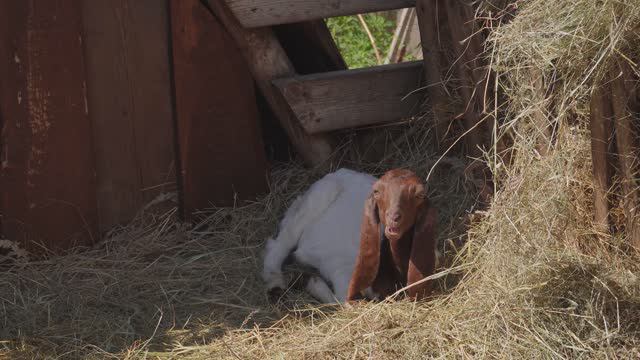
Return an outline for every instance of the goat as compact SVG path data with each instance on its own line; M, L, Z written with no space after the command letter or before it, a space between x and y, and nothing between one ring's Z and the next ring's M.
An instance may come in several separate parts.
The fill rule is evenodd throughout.
M425 187L412 171L401 169L395 169L388 172L373 185L373 189L365 204L361 228L359 252L348 289L347 302L360 298L365 290L370 289L381 297L385 297L395 292L398 286L417 284L407 289L407 295L413 299L420 299L430 294L431 286L430 281L420 281L433 273L437 265L439 255L436 248L435 227L438 213L427 201Z
M286 212L280 224L277 238L267 239L262 276L270 292L286 288L281 266L291 253L299 263L316 268L320 274L309 279L305 288L312 296L324 303L341 302L363 293L369 298L376 298L375 289L385 296L389 294L388 288L397 285L394 281L397 277L393 266L389 266L387 252L379 253L387 239L394 239L404 251L405 241L397 241L396 237L400 232L408 222L397 218L390 222L383 222L392 225L384 231L385 236L377 236L378 245L368 246L374 232L369 228L369 211L383 209L392 209L406 219L418 219L414 212L425 206L424 189L415 176L403 182L395 181L396 177L388 174L407 174L405 170L396 170L389 172L379 180L372 176L345 169L341 169L315 182L305 193L297 198ZM428 236L428 227L433 228L434 216L432 211L426 211L431 220L419 228L427 231L417 232ZM435 252L433 234L426 244L427 252ZM425 260L433 258L432 254L421 257L416 253L412 260ZM369 209L373 197L381 202L380 206ZM369 276L363 276L363 272L372 272L375 281L369 281ZM430 267L419 265L413 267L424 271ZM371 261L371 256L376 256L385 261ZM354 282L351 273L360 279ZM325 280L333 285L333 291ZM384 281L389 282L381 287ZM375 264L380 264L380 270ZM418 276L412 275L412 280ZM397 248L392 245L391 250Z

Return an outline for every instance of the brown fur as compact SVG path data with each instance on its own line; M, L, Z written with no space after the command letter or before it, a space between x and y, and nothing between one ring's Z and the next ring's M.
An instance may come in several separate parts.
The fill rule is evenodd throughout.
M373 185L372 192L366 202L361 227L360 248L350 283L347 301L358 299L366 288L371 287L377 293L384 297L392 294L398 288L418 282L434 272L436 260L435 247L435 228L437 216L436 210L428 205L424 186L416 175L411 170L395 169L389 171ZM429 295L431 290L430 280L407 289L407 294L410 298L419 299ZM380 223L385 227L385 240L381 245L380 236Z

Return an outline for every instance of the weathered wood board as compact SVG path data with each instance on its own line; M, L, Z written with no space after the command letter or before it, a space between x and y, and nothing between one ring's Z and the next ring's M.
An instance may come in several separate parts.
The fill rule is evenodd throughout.
M184 206L187 219L195 211L214 205L225 206L233 205L236 199L250 199L267 190L266 176L267 172L265 153L259 126L260 117L257 108L254 84L248 67L240 52L222 26L198 0L171 0L171 22L173 45L173 58L177 121L179 138L182 182L184 190Z
M448 30L448 24L444 2L449 0L416 0L416 11L420 33L426 81L425 85L433 111L436 136L439 145L446 147L446 138L450 136L447 132L450 126L452 116L449 108L448 93L446 86L446 73L450 65L447 53L452 40Z
M594 221L600 231L604 234L608 234L609 230L609 202L608 195L610 183L610 166L608 158L609 140L611 136L611 118L613 114L610 98L610 88L602 86L595 90L591 97L590 103L591 145L594 181Z
M625 83L633 83L632 70L624 63L618 68L611 69L611 101L616 149L617 149L618 177L623 194L622 205L626 220L625 228L628 241L635 247L640 249L640 220L637 215L638 200L639 200L636 177L638 164L637 147L637 134L634 124L633 104L631 100L633 92L629 90Z
M448 31L452 38L451 44L454 51L454 55L457 60L453 67L457 79L456 86L464 104L461 114L466 132L465 139L466 151L469 156L476 158L482 156L481 149L488 143L484 137L487 133L487 123L483 121L484 101L483 91L488 77L487 69L482 62L482 48L477 44L482 34L476 27L473 9L474 5L458 0L448 0L444 2L449 25Z
M273 32L270 28L244 29L222 0L207 0L206 2L216 17L220 20L226 31L232 38L234 42L239 48L245 59L261 92L283 128L287 133L292 144L296 150L309 166L318 166L324 164L333 152L333 145L330 137L319 135L313 135L307 134L298 121L285 100L273 86L271 82L273 79L293 76L296 72Z
M412 95L410 93L420 88L422 76L422 61L416 61L352 70L338 71L279 79L272 81L285 98L307 132L312 134L334 130L356 127L394 121L410 116L416 112L424 94L419 91Z
M0 212L3 224L3 237L20 243L29 250L43 253L45 248L55 251L77 245L88 245L97 238L97 217L95 191L95 172L91 139L91 127L88 116L85 82L85 68L82 45L81 2L77 0L59 1L0 1L0 116L2 128L0 143L2 148L0 156Z
M101 230L105 230L131 220L138 210L161 193L175 190L176 177L169 50L168 0L82 0L84 23L89 113L93 131L97 176L97 195Z
M243 26L248 28L275 25L321 19L324 18L365 13L411 7L415 5L415 0L298 0L294 1L286 0L224 0Z

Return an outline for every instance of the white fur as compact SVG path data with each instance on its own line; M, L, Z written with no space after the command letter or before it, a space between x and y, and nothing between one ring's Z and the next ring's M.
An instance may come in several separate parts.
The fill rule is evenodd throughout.
M372 185L377 179L373 176L346 169L341 169L327 175L313 184L305 193L296 199L286 213L279 226L279 232L276 238L267 240L263 271L262 275L269 289L286 287L282 271L282 265L287 256L295 249L293 255L298 262L316 268L322 277L312 277L306 287L307 291L320 301L326 303L345 301L351 276L359 248L360 228L365 201L371 190ZM322 278L327 279L333 286L333 291Z

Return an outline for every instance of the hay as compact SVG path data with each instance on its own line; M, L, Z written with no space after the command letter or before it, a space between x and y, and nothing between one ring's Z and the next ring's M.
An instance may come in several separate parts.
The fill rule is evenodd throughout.
M476 213L465 247L452 252L446 278L441 293L430 302L389 301L363 304L348 308L316 307L301 293L290 291L288 310L268 304L258 273L262 240L273 232L278 219L291 200L322 174L287 163L272 172L271 193L259 201L234 208L213 208L202 213L202 222L189 229L176 222L171 213L155 217L146 216L115 234L99 248L39 262L18 264L0 274L0 345L7 357L184 358L377 358L636 358L640 356L640 282L637 261L617 236L599 241L592 224L592 192L590 143L587 125L589 95L617 61L628 62L638 73L640 34L640 0L533 0L515 2L519 13L506 25L496 19L489 44L500 94L509 101L499 106L505 119L497 134L514 144L509 159L501 154L487 154L499 188L488 212ZM361 163L357 145L349 144L340 163L377 174L391 166L408 166L424 177L437 157L426 122L419 122L405 128L379 132L388 154L380 163ZM432 176L431 195L441 211L441 243L458 246L465 213L474 209L475 194L463 175L465 162L451 154ZM549 151L541 157L540 143Z

